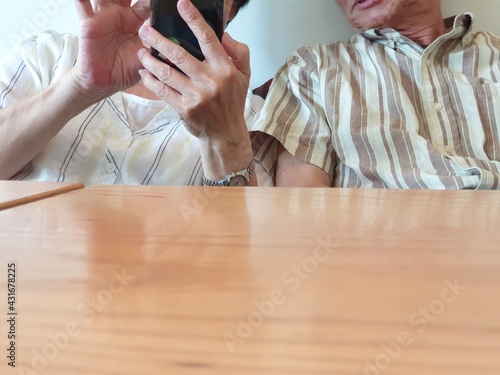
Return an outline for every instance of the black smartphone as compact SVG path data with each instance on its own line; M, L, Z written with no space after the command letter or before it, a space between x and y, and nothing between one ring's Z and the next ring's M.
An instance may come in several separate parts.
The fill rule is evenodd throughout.
M151 0L151 11L152 9L151 23L152 27L171 40L181 46L188 52L201 61L205 59L197 39L189 27L182 18L177 10L177 0ZM224 32L224 0L191 0L192 4L198 9L206 21L212 27L220 41ZM156 50L152 48L152 54L159 59L175 67L172 63Z

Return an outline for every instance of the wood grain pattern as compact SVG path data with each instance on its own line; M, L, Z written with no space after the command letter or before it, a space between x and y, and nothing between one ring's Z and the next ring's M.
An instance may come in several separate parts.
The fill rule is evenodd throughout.
M500 371L500 248L498 238L500 223L500 195L495 192L459 192L314 189L129 187L92 187L0 212L0 292L5 290L6 262L16 262L18 271L18 369L2 366L2 374L17 374L20 369L54 375L107 374L131 374L248 375L252 374L407 375L498 375ZM2 351L6 345L5 334L0 335ZM0 310L4 310L5 297L0 295Z
M64 183L42 182L10 181L0 181L0 210L6 209L43 199L75 190L83 188L85 186L80 183Z

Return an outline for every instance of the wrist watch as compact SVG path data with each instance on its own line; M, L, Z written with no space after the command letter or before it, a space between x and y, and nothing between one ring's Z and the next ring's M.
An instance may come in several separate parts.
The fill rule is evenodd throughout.
M225 178L221 180L217 181L209 179L203 175L203 182L204 186L247 186L254 174L255 168L255 163L253 159L248 167L241 171L233 172Z

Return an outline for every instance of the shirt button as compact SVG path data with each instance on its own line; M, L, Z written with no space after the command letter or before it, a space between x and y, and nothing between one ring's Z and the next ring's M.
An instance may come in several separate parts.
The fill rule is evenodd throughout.
M439 112L440 111L443 109L443 105L440 103L435 103L434 105L434 109Z
M430 68L432 65L432 61L430 59L426 59L425 61L425 65Z
M450 155L454 153L454 151L453 147L449 146L445 146L444 149L446 153L450 154Z
M111 173L115 172L116 168L114 164L110 163L106 165L106 171L110 173Z

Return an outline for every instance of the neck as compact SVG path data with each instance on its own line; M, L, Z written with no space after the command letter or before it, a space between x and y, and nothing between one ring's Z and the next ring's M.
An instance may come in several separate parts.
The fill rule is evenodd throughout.
M420 45L429 45L441 36L445 34L446 31L441 11L439 2L428 2L422 7L422 2L415 2L406 9L404 13L410 16L400 18L396 22L397 24L393 28L409 39Z
M414 29L410 28L406 29L398 29L399 32L406 37L418 44L422 46L430 45L432 43L441 36L445 34L445 29L444 24L441 19L439 23L440 27L436 27L439 25L432 25L428 27L424 28L422 27Z

